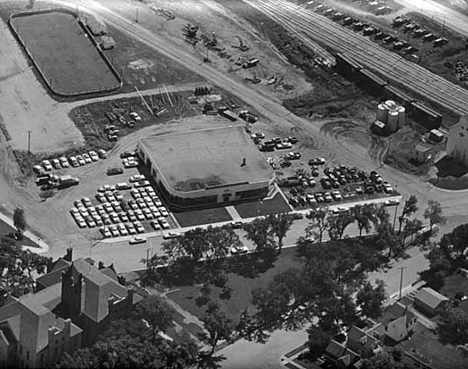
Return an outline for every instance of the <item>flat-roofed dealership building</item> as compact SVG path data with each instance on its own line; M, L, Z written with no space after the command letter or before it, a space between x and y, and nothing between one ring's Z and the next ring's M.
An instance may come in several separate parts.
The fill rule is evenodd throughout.
M150 136L139 140L137 151L140 158L148 168L161 193L170 204L181 210L214 206L221 203L237 202L262 198L267 196L275 178L275 173L241 125L202 130L175 134Z

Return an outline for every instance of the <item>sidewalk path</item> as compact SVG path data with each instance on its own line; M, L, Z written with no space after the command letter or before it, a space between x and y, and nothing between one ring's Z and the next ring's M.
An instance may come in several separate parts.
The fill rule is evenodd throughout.
M22 249L24 250L28 250L35 253L41 254L46 252L49 250L49 246L39 237L28 230L25 230L23 233L26 238L30 239L30 240L38 245L38 247L34 247L23 245L22 244ZM4 222L14 229L16 229L16 228L12 219L6 215L0 212L0 220Z

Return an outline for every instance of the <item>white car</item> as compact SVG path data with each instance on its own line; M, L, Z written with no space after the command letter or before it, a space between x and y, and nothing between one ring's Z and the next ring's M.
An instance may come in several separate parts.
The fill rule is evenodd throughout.
M72 167L76 167L80 166L80 165L76 157L72 156L69 159L69 161Z
M115 186L113 185L104 185L98 188L98 192L102 192L115 191Z
M126 236L128 235L128 231L126 227L125 228L125 224L121 223L117 224L117 227L119 231L122 236Z
M182 236L182 234L178 232L168 232L163 234L163 239L168 239L177 238Z
M99 159L99 158L98 154L94 151L90 151L89 154L90 157L92 161L98 161Z
M59 159L55 159L57 158L53 159L52 160L52 164L55 169L61 169L61 167Z
M166 209L164 208L160 208L158 209L161 214L163 217L167 217L169 215Z
M161 227L159 223L157 222L159 221L154 220L153 219L150 223L152 227L156 230L161 230Z
M43 160L42 163L43 166L46 171L50 171L54 169L53 168L49 160Z
M82 155L77 155L76 158L77 161L80 166L86 165L86 162Z
M103 149L98 149L97 152L100 158L105 159L108 157L107 154L107 152Z
M142 236L134 236L131 240L130 238L129 244L135 244L146 243L147 241L146 237Z
M75 220L77 224L79 227L80 228L84 228L86 227L86 223L82 217L76 217Z
M147 180L141 180L143 181L139 181L135 183L134 182L134 186L135 188L142 187L150 186L150 182Z
M129 178L129 180L131 183L136 182L142 181L146 179L147 178L143 175L139 174L135 175L134 175Z
M85 162L87 164L91 163L92 161L91 157L87 154L89 153L85 153L82 155Z
M383 184L384 190L386 193L391 193L393 192L393 188L392 187L388 182L384 182Z
M139 116L139 114L135 112L130 112L130 116L136 121L139 122L143 119Z
M337 190L333 190L332 189L331 194L334 199L334 200L338 201L342 200L342 196L340 192Z
M240 246L234 246L230 248L230 253L234 255L239 254L244 254L248 252L250 250L244 245Z
M100 231L104 238L108 238L112 237L112 235L108 227L102 227L101 226Z
M69 167L69 163L67 158L65 157L60 157L60 163L63 168L67 168Z
M163 230L164 229L170 229L170 226L168 222L164 219L158 219L160 224Z

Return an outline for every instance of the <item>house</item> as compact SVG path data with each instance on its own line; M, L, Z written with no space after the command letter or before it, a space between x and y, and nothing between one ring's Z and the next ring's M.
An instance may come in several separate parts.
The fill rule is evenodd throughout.
M380 350L380 340L373 335L355 326L352 326L347 334L347 342L346 347L358 354L363 358L367 358L375 353Z
M329 344L325 350L324 357L325 361L329 362L338 368L346 368L358 362L362 358L358 354L347 348L346 345L340 343L332 339Z
M432 316L437 314L443 311L448 307L449 303L449 299L431 288L422 288L414 298L414 307L427 315Z
M450 127L448 136L447 145L447 156L449 156L463 164L468 166L468 115L466 115L461 117L458 123Z
M399 342L404 339L410 334L413 333L417 322L417 319L411 307L406 306L399 302L397 302L388 308L385 312L382 320L380 324L384 327L386 336L395 342Z
M28 294L18 298L7 296L0 308L0 367L52 367L64 352L73 353L76 349L81 347L82 330L69 319L64 319L55 315L51 310L56 306L60 298L60 284L33 294Z
M427 146L422 144L416 144L413 149L411 155L411 159L419 163L423 163L427 161L430 155L430 147Z
M72 353L83 346L91 346L96 338L106 327L109 320L116 316L129 314L133 308L142 298L124 285L124 279L118 277L112 265L106 267L100 262L96 268L91 258L72 260L72 249L68 249L66 255L54 262L50 262L46 269L48 273L37 280L37 292L28 294L18 298L8 296L0 301L0 367L53 367L64 352Z

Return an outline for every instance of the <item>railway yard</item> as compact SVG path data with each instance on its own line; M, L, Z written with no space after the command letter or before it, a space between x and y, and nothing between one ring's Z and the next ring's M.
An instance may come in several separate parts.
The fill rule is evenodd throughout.
M403 0L363 1L327 0L80 0L16 1L0 0L2 50L0 68L0 211L11 217L16 208L24 209L29 230L49 247L44 256L59 257L71 245L75 257L90 257L112 263L123 273L143 269L142 258L162 252L164 242L198 226L231 224L250 250L254 244L244 238L243 224L269 214L288 212L295 220L284 246L292 247L303 234L313 211L326 208L335 216L358 204L375 203L386 205L395 223L400 203L414 194L419 200L417 214L421 219L428 200L439 201L448 222L440 227L442 234L467 221L468 197L456 190L468 188L467 170L454 160L457 171L445 166L447 141L452 127L468 112L468 17L457 11L455 27L438 14L434 17ZM51 14L62 21L63 32L51 29L62 38L46 43L42 35L25 28L27 16L40 14L41 31ZM207 130L238 129L239 146L207 141L222 136L202 136ZM207 171L177 182L171 159ZM196 143L162 148L162 137L199 134ZM30 42L48 46L60 43L82 58L69 57L69 52L48 53ZM157 141L151 149L168 162L158 162L142 149L142 142L149 137ZM222 149L240 154L228 163L208 162L219 157L229 160L236 155L218 155ZM262 178L249 181L256 164L266 170ZM106 32L94 32L88 18L106 26ZM445 11L442 4L427 0L427 8ZM66 32L72 32L81 48L67 42ZM114 35L112 49L102 46ZM93 67L87 78L80 78L76 71L84 74ZM186 156L189 145L194 157ZM385 106L398 107L397 113Z

